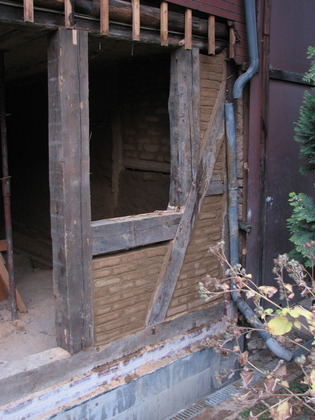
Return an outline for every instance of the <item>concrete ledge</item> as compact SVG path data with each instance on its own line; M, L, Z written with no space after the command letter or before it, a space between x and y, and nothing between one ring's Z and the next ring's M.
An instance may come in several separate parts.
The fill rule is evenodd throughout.
M222 369L233 369L235 362L235 358L228 359L208 348L187 354L172 361L167 357L164 361L165 365L155 370L155 365L146 365L147 370L151 368L149 373L138 376L145 368L145 364L135 371L134 375L125 377L122 382L111 389L106 389L108 376L102 372L94 372L99 381L99 385L90 393L87 377L82 377L78 384L78 378L74 378L68 382L33 395L29 395L27 399L19 401L2 408L0 412L2 419L30 418L50 419L54 418L71 420L86 419L103 419L124 420L128 419L147 420L160 420L175 413L182 408L219 388L214 375L222 373Z
M31 394L67 381L71 378L89 375L95 369L103 372L107 369L113 369L117 360L124 360L127 364L141 349L148 348L152 349L162 347L166 341L173 342L182 340L183 346L188 346L190 340L191 344L196 343L202 339L203 334L210 335L222 328L221 320L223 316L224 304L220 301L194 312L185 314L176 318L151 327L132 335L123 338L100 348L92 348L71 356L61 349L53 349L41 355L41 353L22 360L16 364L9 364L1 369L0 384L1 391L0 396L0 406L25 398L28 398ZM174 345L174 351L179 348L178 344Z

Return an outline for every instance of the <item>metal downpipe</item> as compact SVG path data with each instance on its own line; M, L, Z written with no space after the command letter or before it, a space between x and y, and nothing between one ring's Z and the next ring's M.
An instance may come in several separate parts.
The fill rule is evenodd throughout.
M225 115L227 142L228 148L227 152L228 170L228 211L229 233L230 259L231 265L234 266L239 263L238 214L238 197L237 174L237 148L236 135L235 112L234 103L225 103ZM236 80L233 90L233 95L234 99L241 98L244 86L254 75L258 70L259 62L258 58L257 37L256 21L255 0L245 0L248 39L250 59L250 65L246 73L242 75ZM268 332L264 330L264 326L254 312L245 301L239 295L233 278L230 283L231 293L232 298L237 307L247 320L252 327L255 328L270 350L278 357L287 361L291 360L293 356L291 352L284 349L278 343Z

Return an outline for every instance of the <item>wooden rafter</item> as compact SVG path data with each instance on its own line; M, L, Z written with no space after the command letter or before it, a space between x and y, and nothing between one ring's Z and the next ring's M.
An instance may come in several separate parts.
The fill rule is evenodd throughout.
M140 41L140 0L132 0L132 40L135 41Z
M27 22L34 22L34 5L33 0L24 0L24 21Z
M109 0L100 0L100 33L103 35L108 35L109 33Z
M72 15L73 11L72 4L71 0L64 0L64 5L65 23L65 27L68 28L72 27Z
M185 9L185 49L190 50L192 49L192 10L190 9Z
M215 55L215 16L211 15L208 19L208 54L211 55Z
M168 3L166 2L162 2L160 8L160 29L161 45L164 46L168 46Z

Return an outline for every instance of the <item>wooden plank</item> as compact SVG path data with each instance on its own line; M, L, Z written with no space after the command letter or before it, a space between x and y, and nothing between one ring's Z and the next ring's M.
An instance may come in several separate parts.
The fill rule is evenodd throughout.
M91 261L91 230L89 166L88 59L88 32L77 30L77 44L73 43L72 31L61 28L49 37L48 50L49 134L49 171L51 214L51 225L53 256L53 273L56 304L56 322L57 344L73 354L93 344L93 327Z
M109 35L109 0L100 0L100 33L103 35Z
M173 211L164 211L140 215L96 221L91 223L92 235L92 251L93 255L97 255L122 250L126 250L141 246L152 244L165 241L172 240L174 237L181 219L182 213Z
M3 252L7 250L7 241L5 240L0 240L0 252Z
M210 15L208 19L208 54L211 55L215 55L215 48L216 50L215 41L215 16L211 15Z
M308 82L303 79L304 75L299 73L292 72L279 69L271 68L269 70L269 76L271 79L300 84L311 86L313 86L313 84Z
M65 23L65 27L67 28L71 28L73 25L73 20L72 16L73 12L72 1L70 0L64 0L64 5Z
M205 136L206 142L195 178L195 182L192 185L185 207L183 215L173 242L172 248L170 252L165 258L163 265L164 272L160 276L160 281L150 304L150 308L147 318L147 325L154 325L160 323L165 319L170 302L183 264L186 252L194 226L195 221L202 205L204 198L207 194L208 186L211 180L215 163L224 137L224 114L225 92L225 78L224 76L216 103Z
M235 31L234 26L230 26L229 33L229 57L230 59L234 59L235 57L235 41L236 43Z
M34 7L33 0L23 0L24 8L24 21L27 22L34 22Z
M10 292L9 276L6 267L5 267L3 258L0 258L0 280L2 280L3 284L5 287L7 293L9 294ZM26 313L27 309L17 289L16 290L16 302L18 311L22 313Z
M140 0L132 0L132 40L135 41L140 41Z
M199 123L200 119L200 86L199 63L199 49L194 49L190 51L180 48L173 52L171 56L171 73L169 103L170 129L171 155L170 205L174 207L180 207L184 205L187 199L193 179L194 173L199 157L200 131Z
M168 3L164 1L162 1L160 7L160 31L161 45L164 46L168 46Z
M186 9L185 12L185 49L190 50L192 49L192 10L190 9Z

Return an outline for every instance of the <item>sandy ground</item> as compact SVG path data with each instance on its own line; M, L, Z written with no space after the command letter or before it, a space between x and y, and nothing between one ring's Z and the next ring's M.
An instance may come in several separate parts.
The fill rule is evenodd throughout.
M52 276L52 271L43 269L33 269L29 258L23 254L17 254L14 256L15 278L16 286L28 310L25 314L18 313L18 320L13 322L11 320L10 305L8 301L0 301L0 369L2 365L51 348L56 347L55 334L55 321Z

